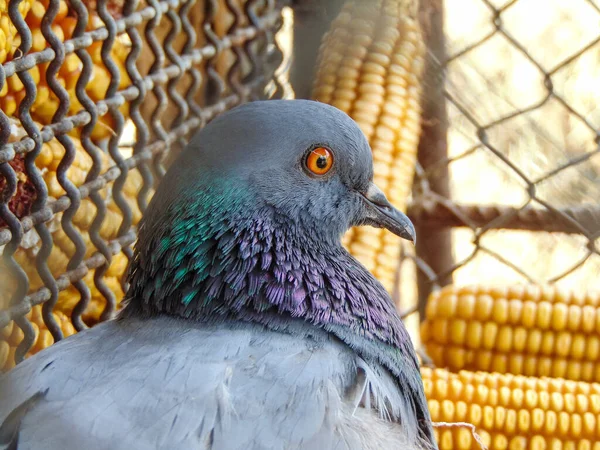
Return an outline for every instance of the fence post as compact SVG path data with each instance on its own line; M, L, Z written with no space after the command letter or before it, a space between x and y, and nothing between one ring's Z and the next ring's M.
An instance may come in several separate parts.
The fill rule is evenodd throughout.
M426 93L423 97L422 132L418 150L418 161L425 170L434 163L447 157L447 135L448 121L444 91L444 79L443 68L439 65L446 60L444 29L443 0L422 0L420 14L428 55L423 80ZM416 223L418 239L416 249L417 256L423 260L437 273L445 271L453 265L451 234L450 229L438 229L420 226ZM431 190L445 197L450 197L448 168L445 166L436 172L435 176L428 180ZM418 270L419 314L423 321L427 297L431 290L431 283L424 273ZM439 278L438 283L442 286L452 283L452 275Z

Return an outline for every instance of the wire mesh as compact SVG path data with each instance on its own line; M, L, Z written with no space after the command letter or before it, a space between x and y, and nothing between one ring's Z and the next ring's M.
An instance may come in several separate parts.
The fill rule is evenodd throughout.
M275 73L283 58L275 37L281 25L281 7L272 0L126 0L12 0L0 3L0 247L2 254L0 273L0 370L5 370L57 340L113 316L126 288L124 274L136 234L136 226L171 156L180 149L189 135L215 116L240 103L254 99L281 97L283 88Z
M600 288L600 204L597 197L600 192L600 94L598 90L600 45L600 5L591 0L569 2L526 0L469 0L459 8L451 2L427 2L443 9L445 32L443 59L430 50L430 71L434 71L433 84L426 91L440 90L447 117L445 129L447 151L418 166L410 216L421 229L421 239L428 239L428 234L449 230L451 238L452 262L443 267L433 267L427 261L437 260L436 248L416 254L407 246L404 256L407 265L416 265L416 270L426 281L428 292L447 284L488 284L547 283L570 288L591 290ZM443 177L448 177L449 192L443 194L436 186ZM424 139L439 123L423 123ZM407 314L417 310L416 306L407 308Z

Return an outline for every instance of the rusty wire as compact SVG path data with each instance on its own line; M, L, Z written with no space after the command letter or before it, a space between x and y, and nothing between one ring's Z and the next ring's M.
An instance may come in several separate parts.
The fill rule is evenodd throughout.
M191 134L217 115L238 104L253 99L281 96L282 89L273 76L282 58L274 37L281 24L281 7L272 0L148 0L140 4L138 0L127 0L118 14L107 0L99 0L91 11L83 0L69 0L69 10L77 19L72 37L63 41L54 32L51 25L59 10L61 0L50 0L40 27L48 47L40 51L32 51L32 31L18 10L21 0L10 0L8 14L20 36L20 46L13 59L0 64L0 92L12 77L19 77L26 93L15 116L27 136L10 143L12 120L0 109L0 179L5 183L0 190L0 242L4 267L15 284L9 304L0 308L0 331L14 321L24 336L14 354L15 363L22 361L34 344L39 331L26 316L37 305L42 305L43 321L55 341L62 339L63 333L53 314L60 291L74 287L80 297L69 318L77 330L88 327L82 316L91 301L90 287L83 279L90 271L94 272L93 285L106 301L99 320L109 319L117 309L118 299L106 283L105 276L114 256L121 253L130 258L136 235L132 208L123 194L130 171L138 171L142 181L137 197L137 207L143 213L153 188L165 172L164 157L174 145L183 145ZM51 122L42 126L31 117L30 110L38 92L29 70L48 62L45 77L49 88L60 104ZM64 149L64 155L56 170L56 178L65 194L56 198L49 197L45 179L34 163L44 144L56 139ZM41 245L35 259L36 271L44 285L31 291L27 274L14 258L27 232L38 234ZM10 163L22 155L24 159L26 177L34 185L36 194L29 213L18 218L9 206L20 182L19 175ZM74 250L63 273L53 274L47 265L54 243L49 226L57 219ZM95 65L87 49L97 42L101 43L101 60L110 77L105 97L94 101L85 90ZM83 108L73 113L69 93L56 77L67 57L75 53L81 64L81 71L75 87L76 98ZM91 166L82 184L76 186L67 174L78 152L69 133L79 129L81 146L91 159ZM122 220L115 237L107 241L100 232L108 212L107 201L102 194L107 188ZM83 201L92 201L96 212L87 231L93 249L88 248L73 220ZM121 73L111 53L116 40L124 38L130 45L124 64L130 84L120 89ZM137 135L129 156L124 155L121 141L127 118L121 108L126 104ZM91 137L103 117L111 121L110 137L101 143ZM147 71L140 69L140 53L149 50L154 63ZM216 31L217 23L227 17L233 18L225 33ZM162 116L166 108L174 108L174 120L166 125ZM153 113L149 115L143 105L152 96L157 103ZM90 30L91 13L99 19L102 25ZM225 73L220 65L225 57L233 62ZM109 168L102 164L108 153L111 161ZM267 93L267 85L272 81L276 86ZM180 47L178 39L186 40Z

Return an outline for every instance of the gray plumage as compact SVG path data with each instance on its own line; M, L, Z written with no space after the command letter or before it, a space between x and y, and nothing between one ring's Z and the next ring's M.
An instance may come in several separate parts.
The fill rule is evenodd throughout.
M367 141L351 118L329 106L306 101L272 101L247 104L221 116L201 131L167 174L144 217L130 274L126 308L119 318L67 338L22 363L0 379L0 448L13 449L324 449L436 449L417 361L408 335L383 287L341 247L340 236L349 226L364 224L387 227L400 235L414 240L414 230L406 217L394 209L372 183L372 160ZM315 144L334 151L334 167L326 177L310 177L301 163Z
M22 400L36 394L40 386L52 387L21 422L18 448L89 449L133 449L137 448L192 449L399 449L407 438L401 426L387 421L408 413L400 410L404 404L391 376L379 366L368 364L337 339L319 329L302 327L290 334L268 331L259 325L243 324L235 328L182 323L181 319L157 318L150 324L144 321L110 322L97 326L94 333L57 343L52 352L42 352L38 358L26 361L17 367L0 391L3 413L19 406ZM372 407L380 407L380 413L366 410L358 404L368 398L367 392L372 392Z

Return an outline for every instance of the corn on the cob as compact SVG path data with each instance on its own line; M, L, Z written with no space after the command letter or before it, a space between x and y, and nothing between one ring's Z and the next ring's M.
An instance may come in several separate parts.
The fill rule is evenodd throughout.
M58 198L65 193L58 182L56 171L65 151L61 144L55 139L42 145L42 150L35 161L45 180L50 198ZM57 214L47 225L53 237L53 247L47 262L49 269L55 277L65 272L70 258L74 255L75 247L60 225L61 214ZM31 292L41 287L43 283L37 272L35 262L37 253L41 244L35 230L29 230L14 256L29 278ZM96 207L90 198L84 198L73 219L73 223L80 233L86 246L86 258L91 256L96 250L87 231L96 215ZM28 214L35 190L26 186L31 183L23 171L23 164L15 164L16 159L11 164L19 176L18 189L13 202L9 203L9 207L20 217ZM122 214L108 193L109 186L100 191L107 207L106 215L99 231L100 235L107 240L115 238L122 219ZM77 186L82 185L92 165L92 160L77 138L71 138L77 152L73 163L67 171L67 177ZM90 290L91 300L82 317L89 326L98 320L105 306L105 300L96 287L93 279L94 271L90 271L83 280ZM124 254L120 253L113 257L111 264L103 278L108 287L115 295L119 303L123 295L120 281L125 271L127 260ZM136 198L142 183L141 176L138 171L132 170L128 174L123 193L133 213L133 224L137 224L141 217ZM79 300L79 292L72 286L59 293L55 311L69 315ZM4 268L0 268L2 275L0 297L0 309L6 308L15 287L15 280L8 277L8 271ZM23 137L24 131L13 121L11 141ZM113 164L106 153L102 153L102 173ZM21 341L12 335L8 346L12 349ZM0 370L10 367L0 361ZM38 346L42 346L50 340L44 339Z
M488 449L529 449L533 450L552 449L578 449L600 450L600 384L570 381L562 379L538 378L491 373L462 371L456 374L441 369L422 368L422 378L433 422L465 422L473 424ZM435 431L440 450L466 449L480 449L470 430L465 428L450 428L438 427Z
M369 140L374 157L374 180L395 206L405 211L411 189L420 134L420 113L421 77L424 65L425 47L417 15L418 2L414 0L381 0L368 2L355 0L347 2L323 39L317 62L317 68L312 97L316 100L330 104L349 114L359 125ZM388 290L393 290L400 253L400 239L388 231L361 227L350 231L343 241L351 253L376 275Z
M43 63L28 70L37 88L37 94L30 111L33 119L44 125L51 123L59 105L59 100L51 91L46 80L47 63ZM102 60L100 53L102 42L96 42L86 49L93 61L93 70L86 88L87 95L94 101L104 100L110 81L110 73ZM50 0L30 0L22 3L19 7L32 33L32 46L30 52L39 52L50 46L41 32L41 22ZM73 115L84 109L75 94L75 86L83 68L83 64L76 54L72 53L67 55L56 77L59 83L68 91L70 99L69 114ZM13 59L20 43L20 38L0 2L0 63ZM16 74L8 78L0 94L0 108L8 116L15 115L19 105L25 96L25 87ZM66 1L61 0L59 9L51 28L61 41L71 38L77 22L76 18L68 15L69 11ZM118 38L114 43L111 53L113 60L118 66L120 74L119 90L131 85L124 63L127 56L127 48ZM114 124L111 115L101 116L90 137L98 140L109 137ZM104 25L92 10L88 24L88 30L96 29ZM128 106L126 102L119 110L124 114L128 114ZM80 130L76 129L70 134L77 136ZM5 37L8 32L11 39Z
M569 292L550 286L518 285L509 287L489 287L469 286L460 288L449 286L431 295L426 310L426 317L421 330L421 337L429 355L437 366L457 370L463 369L505 372L534 376L548 376L600 382L600 292Z

